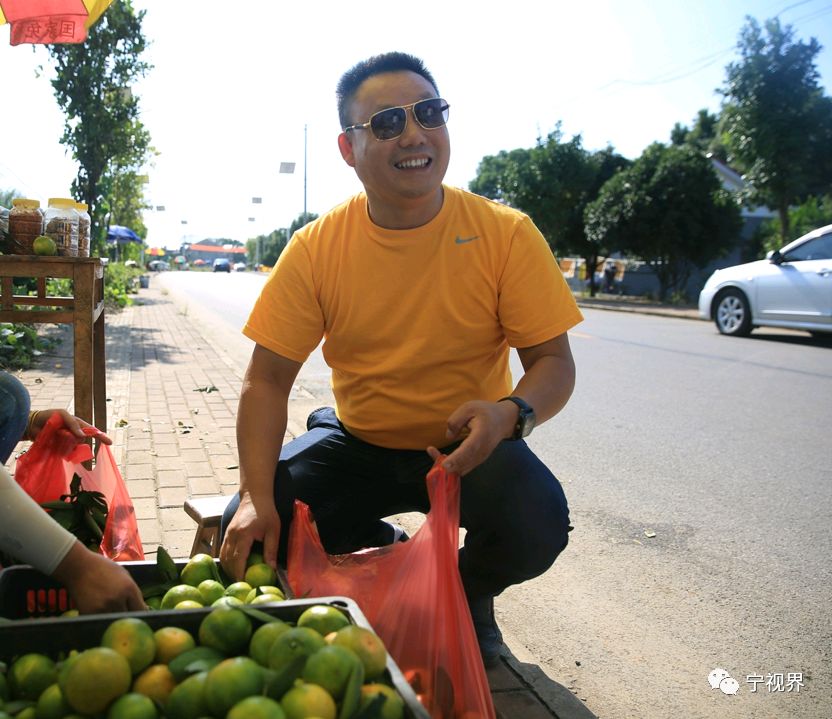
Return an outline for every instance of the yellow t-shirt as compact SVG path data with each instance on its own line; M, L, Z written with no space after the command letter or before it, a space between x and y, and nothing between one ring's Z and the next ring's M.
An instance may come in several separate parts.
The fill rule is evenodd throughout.
M525 214L460 189L444 186L444 203L437 217L417 229L391 230L378 227L369 218L366 195L361 193L294 233L262 291L243 330L246 336L273 352L302 363L324 338L323 355L330 369L338 416L351 433L370 443L389 448L414 449L446 445L446 419L462 402L478 399L494 401L510 393L509 347L529 347L557 337L583 319L545 239Z

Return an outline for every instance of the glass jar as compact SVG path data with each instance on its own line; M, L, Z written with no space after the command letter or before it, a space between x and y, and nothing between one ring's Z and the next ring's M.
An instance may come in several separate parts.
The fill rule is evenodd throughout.
M55 242L58 256L78 257L80 215L75 208L75 201L70 198L50 198L44 219L44 234L52 238Z
M34 254L33 243L36 237L43 234L44 224L44 214L39 201L31 199L17 198L12 201L13 206L9 214L8 222L9 252L13 254L30 255Z
M76 209L79 214L78 254L78 256L86 258L90 256L90 234L91 218L88 211L88 205L85 203L76 203Z

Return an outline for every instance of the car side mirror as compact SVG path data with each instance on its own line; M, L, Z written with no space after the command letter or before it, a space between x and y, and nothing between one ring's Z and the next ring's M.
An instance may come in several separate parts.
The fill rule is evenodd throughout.
M769 261L773 264L778 265L782 263L784 258L779 250L777 250L768 252L766 256Z

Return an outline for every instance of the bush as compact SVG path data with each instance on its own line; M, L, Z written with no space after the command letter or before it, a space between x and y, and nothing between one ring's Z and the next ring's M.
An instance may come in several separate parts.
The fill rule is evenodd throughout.
M21 323L0 323L0 368L6 370L30 368L34 358L38 356L51 347L53 343L40 338L34 325Z
M35 325L23 323L0 323L0 368L9 370L30 368L35 358L55 346L55 340L47 340L39 336ZM127 267L120 263L110 263L105 268L104 300L107 312L112 312L125 307L132 303L129 295L137 292L139 287L139 277L142 273L141 268ZM65 297L72 296L72 281L67 278L47 278L46 292L48 296ZM35 294L37 290L35 278L15 279L13 291L16 295Z
M819 197L809 197L800 205L794 206L789 209L790 232L786 242L790 242L815 229L832 223L832 194ZM781 229L779 218L775 218L762 223L755 234L755 243L765 252L780 249L783 245L780 233Z
M139 288L139 278L143 273L139 267L127 267L122 263L109 263L105 268L104 300L108 310L128 306L132 301L129 295L137 293Z

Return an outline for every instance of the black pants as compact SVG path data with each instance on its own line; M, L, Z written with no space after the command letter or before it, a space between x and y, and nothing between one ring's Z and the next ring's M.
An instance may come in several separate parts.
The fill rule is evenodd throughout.
M390 527L379 519L397 513L429 510L425 478L433 462L424 450L392 450L365 443L345 430L330 407L312 412L307 423L309 432L283 446L275 478L275 501L281 520L279 562L285 565L289 529L295 497L310 505L323 544L328 553L337 554L390 543ZM497 595L508 586L531 579L546 571L566 545L570 528L566 498L558 480L522 441L502 441L484 463L462 478L460 523L466 530L464 544L459 553L459 569L468 598ZM222 517L222 536L236 511L240 500L235 496Z

